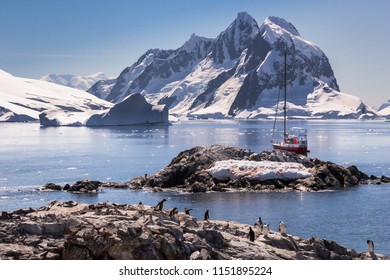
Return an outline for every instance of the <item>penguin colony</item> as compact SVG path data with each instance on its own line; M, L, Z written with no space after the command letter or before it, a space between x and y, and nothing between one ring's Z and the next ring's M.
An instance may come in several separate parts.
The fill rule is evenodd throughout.
M267 238L269 234L269 225L263 222L261 217L259 217L257 221L254 224L254 226L259 228L261 233L263 234L264 238ZM287 228L284 222L280 221L279 225L278 230L282 235L286 236L287 234ZM247 235L247 238L252 242L256 241L255 240L255 232L254 232L252 227L249 227L249 231ZM159 202L158 203L154 208L155 211L162 211L164 206L164 202L168 201L165 198ZM374 242L371 240L367 240L368 250L369 253L374 254ZM169 211L169 215L172 219L179 211L177 207L175 207ZM209 221L210 217L209 209L207 209L204 214L204 221ZM194 209L192 209L184 208L184 212L186 215L190 215L190 211ZM142 205L142 202L139 202L139 205Z

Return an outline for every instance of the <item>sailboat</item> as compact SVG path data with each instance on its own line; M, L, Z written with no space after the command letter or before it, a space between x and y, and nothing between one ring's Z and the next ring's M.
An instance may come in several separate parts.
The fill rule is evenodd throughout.
M308 152L307 134L307 130L299 127L292 127L289 133L287 131L287 89L286 91L287 85L287 53L285 53L284 60L284 104L283 109L284 113L283 120L283 141L279 141L274 139L275 131L275 125L273 129L273 138L271 142L274 149L287 151L306 155L309 151ZM276 125L277 117L277 110L276 108L275 119L275 123Z

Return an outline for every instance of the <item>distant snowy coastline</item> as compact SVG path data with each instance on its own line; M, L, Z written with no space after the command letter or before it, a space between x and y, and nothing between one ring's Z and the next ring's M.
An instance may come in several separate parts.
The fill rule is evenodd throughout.
M49 82L69 87L81 90L86 91L92 87L95 83L101 80L106 80L110 78L105 75L105 74L101 72L96 72L98 73L91 74L87 76L83 76L70 74L52 74L46 75L40 78L40 80Z

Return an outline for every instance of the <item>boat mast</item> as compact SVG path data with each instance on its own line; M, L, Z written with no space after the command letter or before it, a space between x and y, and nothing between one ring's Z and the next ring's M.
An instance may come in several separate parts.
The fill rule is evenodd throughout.
M286 103L287 96L286 92L287 82L287 54L285 51L284 56L284 139L287 136L286 127L287 112Z

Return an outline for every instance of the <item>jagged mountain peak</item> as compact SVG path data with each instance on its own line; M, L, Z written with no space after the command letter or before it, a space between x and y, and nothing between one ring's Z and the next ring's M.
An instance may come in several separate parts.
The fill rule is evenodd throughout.
M273 16L270 16L265 19L264 24L265 25L269 26L274 29L281 29L289 33L294 36L299 36L300 38L300 34L293 24L289 22L282 18Z
M243 50L249 47L254 37L258 34L260 30L258 25L255 19L245 12L239 12L235 20L229 25L227 29L220 33L215 42L215 45L212 53L212 57L215 62L220 63L237 59L241 54Z
M254 27L258 27L257 21L250 15L246 12L238 12L236 19L234 20L232 24L237 23L241 24L242 25L248 25Z
M198 58L204 57L209 53L206 53L210 50L210 46L214 43L214 39L212 39L196 35L194 32L189 39L189 40L184 43L183 46L178 49L178 51L185 51L188 53L196 52Z

